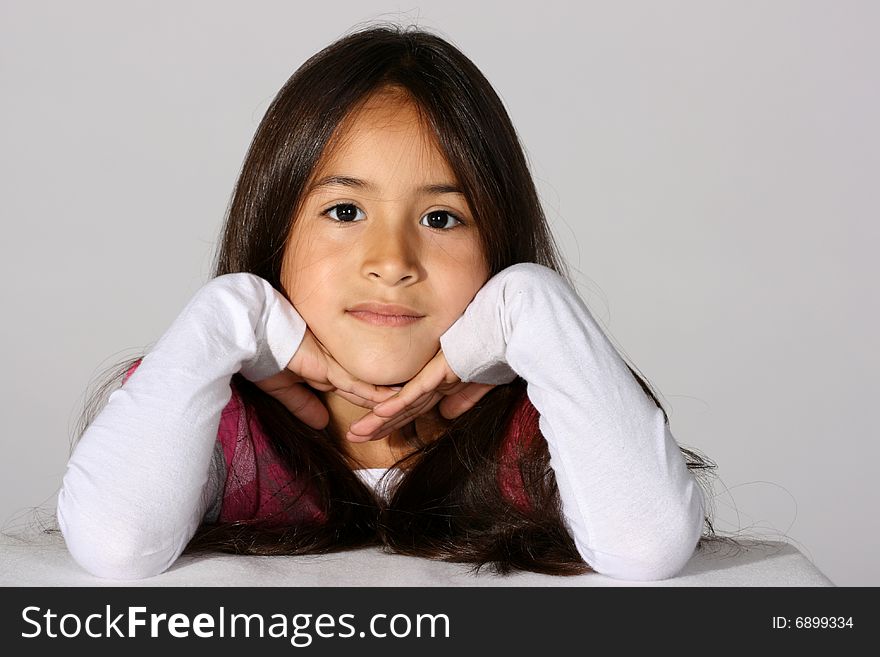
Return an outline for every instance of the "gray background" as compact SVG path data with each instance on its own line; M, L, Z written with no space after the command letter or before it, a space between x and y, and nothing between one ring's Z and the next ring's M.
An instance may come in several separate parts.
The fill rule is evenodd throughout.
M878 93L878 5L867 2L577 2L503 3L449 2L15 2L0 3L0 191L2 195L2 338L3 469L0 525L26 524L35 507L52 510L85 394L104 368L156 341L207 277L222 217L249 141L272 97L303 60L361 22L382 19L430 27L455 43L481 68L500 94L523 140L550 221L576 276L579 290L613 341L659 392L679 443L703 451L718 464L714 503L718 531L792 542L838 585L880 585L875 480L878 432L871 415L878 402L877 295Z

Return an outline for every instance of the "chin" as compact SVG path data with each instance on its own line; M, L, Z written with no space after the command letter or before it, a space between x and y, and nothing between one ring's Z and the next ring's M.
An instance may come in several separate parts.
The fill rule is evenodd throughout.
M420 371L418 369L411 373L398 371L392 372L386 376L376 376L374 372L364 371L364 376L359 376L356 371L351 370L352 374L364 381L373 385L390 387L393 386L403 386L407 383Z
M423 363L420 359L413 360L407 359L408 363L396 358L374 359L368 358L356 358L351 362L339 361L342 366L354 376L361 380L377 386L403 386L416 376L430 360L433 354L427 354Z

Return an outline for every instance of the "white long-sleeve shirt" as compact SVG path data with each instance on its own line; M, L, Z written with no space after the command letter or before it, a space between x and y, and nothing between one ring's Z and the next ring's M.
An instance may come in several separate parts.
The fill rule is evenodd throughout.
M498 273L480 289L463 314L440 338L445 358L462 381L501 384L520 376L526 380L528 397L539 413L539 428L547 441L565 520L583 559L601 574L628 580L658 580L676 575L693 554L703 526L703 496L655 402L643 391L577 294L554 270L532 263L519 263ZM138 579L162 573L178 558L201 523L217 516L223 458L216 442L221 413L231 398L230 378L237 372L254 382L282 371L298 348L308 327L293 306L265 280L250 273L233 273L210 280L193 297L122 388L112 393L106 405L82 435L69 461L57 502L58 523L72 556L84 569L101 578ZM359 471L363 480L374 487L381 470Z

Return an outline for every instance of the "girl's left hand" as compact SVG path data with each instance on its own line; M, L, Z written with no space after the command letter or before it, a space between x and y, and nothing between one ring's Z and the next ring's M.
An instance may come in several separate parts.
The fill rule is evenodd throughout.
M441 349L397 394L374 406L370 412L352 424L346 436L351 442L363 442L383 438L429 410L442 399L439 409L442 416L447 419L453 419L473 407L495 385L462 382L450 367Z

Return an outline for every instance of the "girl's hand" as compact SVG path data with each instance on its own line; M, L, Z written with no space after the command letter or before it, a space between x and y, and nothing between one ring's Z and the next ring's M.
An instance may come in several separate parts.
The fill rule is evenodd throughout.
M395 395L371 407L372 411L352 424L345 438L353 442L362 442L382 438L426 412L442 399L439 409L442 416L447 419L453 419L473 407L495 385L475 383L465 383L451 370L441 348L432 360Z
M317 339L308 327L299 347L285 369L279 373L253 383L260 389L277 399L292 413L312 428L321 430L329 424L329 412L321 401L303 382L321 391L332 391L356 405L371 408L395 394L396 390L389 387L373 385L360 380L351 375L337 362Z

